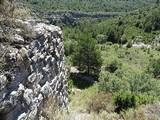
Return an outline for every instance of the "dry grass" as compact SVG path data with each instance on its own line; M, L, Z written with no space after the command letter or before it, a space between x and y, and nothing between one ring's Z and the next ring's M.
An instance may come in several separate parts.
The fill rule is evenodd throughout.
M49 120L65 120L65 116L68 114L66 112L68 111L63 111L58 105L55 100L54 97L50 96L50 98L49 96L45 102L43 112L45 116L43 116Z
M90 120L158 120L158 117L153 115L150 115L146 114L147 108L149 107L145 106L140 106L139 108L135 109L130 109L126 111L122 112L119 114L118 114L114 112L108 113L110 112L104 111L100 112L99 114L95 114L95 112L93 112L92 111Z
M19 19L24 20L30 19L32 18L30 12L30 10L22 5L17 4L19 3L13 2L14 3L9 2L6 0L2 3L4 4L0 4L0 42L8 42L12 43L12 42L14 38L14 34L17 32L14 30L18 28L21 29L21 35L27 38L28 39L29 37L34 38L35 38L35 33L33 36L32 30L28 28L25 26L19 25L19 24L17 25L15 21L17 20L15 19Z
M111 93L107 93L101 92L102 93L97 93L96 95L92 97L88 103L88 108L89 114L91 111L99 113L102 111L106 111L109 112L109 113L114 111L114 106L110 104L110 102L112 98L112 94Z
M96 85L93 86L86 89L81 90L79 89L74 88L73 90L75 91L73 92L69 95L69 103L70 111L77 109L85 109L85 111L88 107L88 103L91 99L92 97L93 99L93 95L94 97L96 93L97 95L98 90L98 86Z
M140 106L136 109L130 109L122 113L121 112L121 117L125 120L158 120L155 116L151 116L147 114L146 115L147 107L148 106L143 105L141 106Z
M13 16L14 18L24 20L32 18L31 14L29 13L31 12L30 9L29 9L26 7L22 7L20 8L16 8L13 13Z
M0 20L4 18L4 19L9 18L13 18L13 13L16 7L15 4L13 4L7 1L5 1L1 4L0 5Z
M11 2L13 3L6 1L8 0L6 0L1 4L0 5L0 21L7 19L20 19L24 20L30 18L31 18L30 10L22 5L20 5L20 4L16 2Z
M149 109L155 112L160 108L152 105L146 105L140 106L135 109L130 109L126 111L123 111L119 114L115 113L114 110L114 106L110 104L110 102L112 95L111 93L98 93L96 84L91 87L83 90L75 89L74 88L74 93L70 94L69 110L69 114L64 113L60 110L58 110L58 107L55 102L53 98L49 98L46 103L45 105L44 114L45 112L48 119L49 120L76 120L74 119L76 114L77 116L81 116L85 115L87 116L84 116L85 120L159 120L153 115L151 115L147 113L148 109ZM83 113L77 113L75 114L74 111L81 111L81 110L85 112ZM89 112L85 110L90 109ZM75 116L73 117L70 116Z

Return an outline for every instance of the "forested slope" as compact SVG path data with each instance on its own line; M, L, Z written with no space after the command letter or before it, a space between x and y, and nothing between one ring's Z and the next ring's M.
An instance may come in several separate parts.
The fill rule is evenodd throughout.
M151 6L155 4L157 0L18 0L20 1L31 4L34 9L42 10L47 11L68 11L85 12L125 12L134 10L140 8L148 6Z
M71 44L74 44L74 40L79 40L81 35L82 36L86 34L89 34L91 38L96 39L98 43L103 44L107 42L122 44L122 45L131 42L133 43L138 42L142 42L152 44L156 41L155 40L156 36L159 35L160 31L160 7L156 6L155 7L144 9L138 10L127 14L123 16L109 19L101 20L98 21L96 20L85 18L78 21L74 27L68 27L64 28L64 35L66 42L69 42L69 40L72 40ZM69 47L68 44L67 47Z

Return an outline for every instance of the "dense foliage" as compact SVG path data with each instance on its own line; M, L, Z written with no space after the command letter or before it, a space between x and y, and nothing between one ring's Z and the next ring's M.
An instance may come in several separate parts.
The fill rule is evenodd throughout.
M64 28L64 32L66 47L65 47L67 55L72 58L73 54L77 51L73 46L80 48L80 46L84 47L80 53L83 55L85 54L88 43L83 41L81 38L82 34L84 36L89 34L91 40L97 40L98 45L101 49L101 54L103 59L103 63L101 68L101 72L99 76L99 91L108 92L113 93L113 102L116 106L116 111L119 112L125 109L134 108L141 104L152 103L158 99L160 95L160 87L159 74L160 76L159 57L160 53L154 44L158 44L160 39L159 40L160 29L159 27L160 21L159 17L160 13L160 6L156 6L150 8L138 10L117 18L96 20L92 19L85 18L78 21L75 26ZM146 48L145 46L138 47L138 43L142 43L146 44ZM80 57L79 59L80 54L76 58L81 61ZM82 41L84 44L82 45L81 43ZM134 45L136 42L136 46Z
M124 44L128 42L129 42L128 47L132 46L131 43L133 42L135 43L136 42L153 43L156 35L158 35L160 32L160 26L159 28L160 21L159 17L160 13L160 7L152 7L154 8L150 8L142 10L131 12L131 13L121 17L105 20L99 20L87 19L81 19L81 20L77 22L75 26L70 28L66 28L64 29L65 34L64 34L67 39L79 39L78 36L82 33L89 33L92 37L92 38L96 39L98 43L102 44L108 42L116 43L120 44Z
M127 109L131 107L136 107L141 104L145 104L154 102L160 95L160 82L158 77L154 78L154 74L158 75L159 73L159 59L157 60L153 60L158 58L159 56L159 52L154 50L149 49L151 50L149 52L143 48L137 48L131 47L133 48L126 49L119 47L118 48L113 45L112 46L106 45L106 46L103 50L103 57L105 60L103 64L103 68L100 75L99 80L99 90L102 91L114 93L113 102L117 107L115 111L119 112L122 110Z
M160 8L158 8L158 9L153 11L151 15L150 13L146 18L144 22L144 30L147 32L151 32L152 30L156 31L154 30L160 30L160 21L159 23L160 19Z
M74 54L74 61L75 65L77 65L79 69L80 70L86 73L88 74L86 75L99 75L100 70L102 62L100 53L99 48L97 45L97 44L96 40L92 38L88 35L81 35L83 36L79 39L77 49L75 53Z
M148 72L153 74L155 78L160 78L160 58L156 60L153 60L148 67Z
M40 10L49 11L68 11L85 12L124 12L134 10L142 7L154 5L156 2L156 0L21 0L19 1L30 3L34 8L34 9L36 8Z
M100 79L100 89L104 91L117 92L121 90L126 91L128 91L132 93L139 94L146 94L155 95L159 95L160 90L159 92L160 82L155 79L153 79L151 75L143 73L138 73L134 71L130 70L126 70L120 69L116 71L115 74L107 73L108 72L101 74ZM156 86L157 85L159 86Z

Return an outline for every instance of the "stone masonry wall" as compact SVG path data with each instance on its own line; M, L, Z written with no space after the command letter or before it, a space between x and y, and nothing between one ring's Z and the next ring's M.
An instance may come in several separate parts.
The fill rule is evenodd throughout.
M66 75L65 60L63 44L62 32L60 28L56 26L43 24L44 23L38 23L32 20L24 22L20 20L15 20L17 25L26 27L30 31L28 36L33 34L32 39L28 40L23 35L19 34L22 30L17 28L14 37L14 45L17 44L17 46L8 48L6 53L4 53L4 58L6 62L6 69L1 73L0 78L0 120L20 120L35 119L33 120L39 119L38 115L43 107L44 102L46 98L50 95L55 97L55 99L60 106L64 108L67 108L68 97Z

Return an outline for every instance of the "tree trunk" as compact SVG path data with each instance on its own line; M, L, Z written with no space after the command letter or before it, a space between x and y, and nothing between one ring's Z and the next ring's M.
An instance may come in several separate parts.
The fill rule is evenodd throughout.
M87 74L89 77L90 73L90 60L89 53L90 55L89 51L89 47L87 50Z

